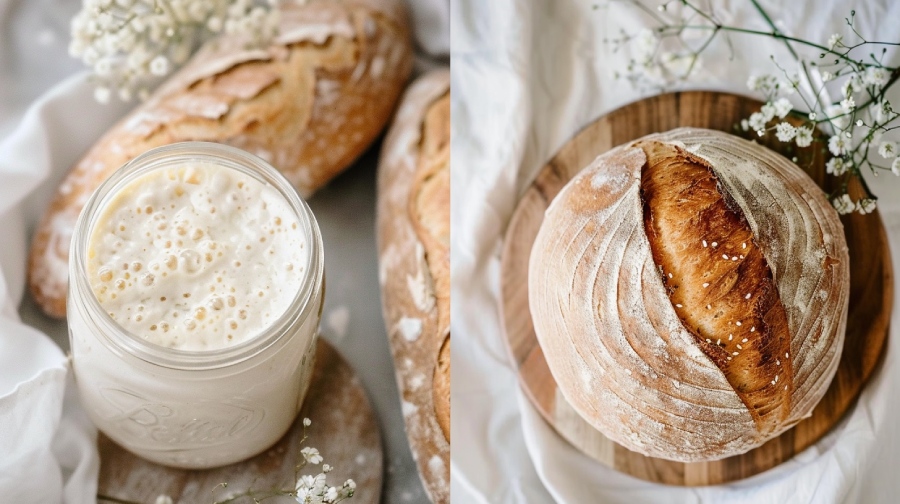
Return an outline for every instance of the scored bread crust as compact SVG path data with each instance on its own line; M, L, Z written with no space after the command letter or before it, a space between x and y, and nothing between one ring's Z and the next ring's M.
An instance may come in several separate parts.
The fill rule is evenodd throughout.
M394 358L396 374L410 445L425 487L432 501L438 503L449 502L450 407L449 252L450 227L449 216L450 97L449 70L440 69L428 73L413 83L405 94L382 148L378 178L377 230L381 287L384 316Z
M826 391L839 363L845 330L849 288L849 260L842 225L824 194L797 166L762 146L721 132L684 128L643 138L602 155L568 183L549 207L531 253L529 276L530 306L538 339L562 394L584 419L625 448L650 456L687 462L717 459L743 453L782 433L808 415ZM643 198L661 187L643 179L652 164L663 170L679 170L691 183L675 178L656 182L673 186L683 183L655 203ZM728 225L717 228L707 211L718 201L728 207L715 209ZM753 331L736 323L740 321L761 324ZM711 174L717 199L704 178Z
M118 167L151 148L182 141L210 141L233 145L260 156L281 171L306 198L352 163L375 139L389 119L411 69L412 54L405 12L399 0L315 0L308 2L284 2L280 6L279 36L267 48L247 49L246 41L238 37L223 37L207 43L148 99L106 133L65 177L41 221L32 242L28 267L30 289L39 306L50 316L64 317L68 272L68 252L75 221L92 191Z

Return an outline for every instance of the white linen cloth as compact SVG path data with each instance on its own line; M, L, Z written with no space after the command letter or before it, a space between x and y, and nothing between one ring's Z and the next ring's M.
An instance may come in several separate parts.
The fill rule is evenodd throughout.
M895 341L900 334L900 311L895 307L886 359L846 419L822 441L776 469L734 484L700 488L682 488L649 483L617 472L589 459L555 433L523 396L503 342L499 317L499 257L505 228L519 198L542 165L581 128L604 113L645 95L613 74L626 68L629 50L613 54L603 40L620 36L621 29L634 35L649 23L630 2L598 2L587 0L459 0L451 8L452 110L452 321L453 409L452 492L454 502L502 503L699 503L893 503L900 494L895 462L900 455L900 404L895 400L900 390L900 352ZM900 41L900 29L888 20L900 17L900 3L884 0L861 3L837 0L760 1L780 29L805 39L826 42L833 32L853 41L843 19L856 9L856 27L871 40ZM723 90L746 94L748 73L778 73L768 56L787 66L792 61L782 43L761 37L733 36L734 60L730 62L728 46L721 41L710 47L693 79L679 88ZM884 173L874 185L891 243L894 265L900 265L900 179ZM749 2L712 2L721 23L768 30ZM897 54L891 49L885 63L897 65Z
M26 258L30 234L63 175L114 122L134 106L114 100L106 106L96 104L89 81L79 62L66 56L70 19L81 8L79 0L0 0L0 503L96 503L99 460L96 445L96 430L79 404L65 355L58 344L68 347L60 333L55 341L21 321L18 310L24 291ZM348 203L339 204L341 194L312 200L326 241L340 242L344 232L353 238L328 258L330 292L326 302L323 335L338 347L356 369L369 391L383 427L386 479L385 497L397 502L413 502L425 498L407 444L393 371L379 306L372 223L362 230L347 222ZM445 58L449 49L448 0L410 0L411 21L416 23L417 60L425 67L430 59ZM373 186L353 182L355 204L368 205L352 212L374 214ZM29 313L30 321L52 329L61 329ZM367 155L368 171L376 158ZM366 223L356 214L352 221Z

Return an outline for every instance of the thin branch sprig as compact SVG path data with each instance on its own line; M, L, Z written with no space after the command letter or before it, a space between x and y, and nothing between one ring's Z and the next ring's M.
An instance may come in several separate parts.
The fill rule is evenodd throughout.
M749 0L769 31L727 24L720 21L712 7L702 8L692 0L671 0L653 8L644 0L619 0L645 13L651 21L651 27L636 34L625 33L611 40L614 52L628 45L634 49L625 73L618 75L645 89L663 90L676 81L686 81L701 65L702 55L723 35L731 48L731 36L762 37L777 40L783 43L798 69L798 74L792 74L772 56L772 61L779 75L764 73L752 75L747 84L751 90L762 95L766 101L761 110L742 120L738 129L755 133L757 138L772 135L780 142L789 143L801 149L823 149L831 155L826 164L827 173L839 178L835 190L828 196L839 213L853 212L868 213L875 209L877 199L866 180L864 172L876 176L887 171L900 176L900 149L895 142L882 138L900 127L900 117L886 97L886 92L900 80L900 68L884 63L888 47L900 46L900 41L868 40L856 24L856 11L844 18L847 32L834 34L826 41L807 40L780 30L758 0ZM851 179L857 179L862 192L855 200L848 194ZM686 34L700 31L708 33L699 40L689 38ZM826 139L814 134L818 129L831 136ZM859 52L869 48L873 49L861 58Z

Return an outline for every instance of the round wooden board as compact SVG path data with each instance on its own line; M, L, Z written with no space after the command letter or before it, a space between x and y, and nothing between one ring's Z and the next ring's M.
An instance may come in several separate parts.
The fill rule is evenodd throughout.
M669 484L694 486L718 484L745 478L776 466L816 442L843 417L874 370L885 347L893 295L892 267L886 234L878 211L868 215L853 214L842 217L849 249L851 266L851 289L846 339L838 371L826 394L811 416L780 436L745 454L711 462L683 463L648 457L631 451L611 441L581 418L563 397L548 367L535 335L528 304L528 264L530 252L547 207L566 182L598 156L613 147L646 135L684 126L701 127L737 133L734 126L763 105L749 98L717 92L681 92L661 95L629 104L596 120L571 139L542 169L529 189L524 193L510 222L503 248L501 266L501 318L512 359L518 367L521 385L543 417L566 439L589 456L617 470L645 480ZM828 191L836 177L825 177L823 153L810 147L803 152L788 151L774 139L764 139L760 142L789 156L805 155L812 159L811 178Z
M176 503L211 503L233 493L240 493L252 486L255 491L293 486L294 466L301 458L302 418L310 418L313 424L307 428L308 438L304 445L317 448L327 463L335 467L328 480L331 485L339 485L349 477L357 483L357 490L352 502L356 504L374 504L380 502L383 470L382 447L377 419L364 390L356 375L345 360L331 345L320 338L312 381L301 411L288 433L273 446L257 456L236 464L208 470L187 470L165 467L142 459L120 447L101 434L98 442L101 460L98 494L128 501L152 504L160 494L170 495ZM322 466L308 466L301 474L316 474ZM297 502L289 497L271 502ZM235 503L253 503L252 499L244 498ZM229 483L227 489L216 486L223 482Z

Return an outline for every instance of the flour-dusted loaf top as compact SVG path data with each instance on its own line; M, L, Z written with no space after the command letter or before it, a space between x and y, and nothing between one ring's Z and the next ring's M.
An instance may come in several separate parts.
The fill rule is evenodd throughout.
M617 443L646 455L685 462L717 459L743 453L782 433L808 415L826 391L838 365L845 331L849 288L848 251L839 217L819 188L796 165L760 145L717 131L685 128L643 138L603 154L568 183L549 207L531 253L528 296L537 335L553 375L564 395L582 417Z
M233 145L260 156L282 172L304 196L308 196L352 163L383 130L407 81L412 63L412 52L402 0L295 0L280 2L280 34L267 48L247 49L247 40L229 35L206 43L180 71L170 77L153 95L99 139L64 179L36 231L29 259L29 284L36 301L46 313L57 317L65 314L69 243L76 218L93 190L121 165L152 148L182 141L210 141Z
M410 445L425 487L432 502L449 503L450 453L450 263L450 75L448 69L437 69L419 78L407 90L383 145L379 164L377 224L380 277L385 321L395 363L396 373Z

